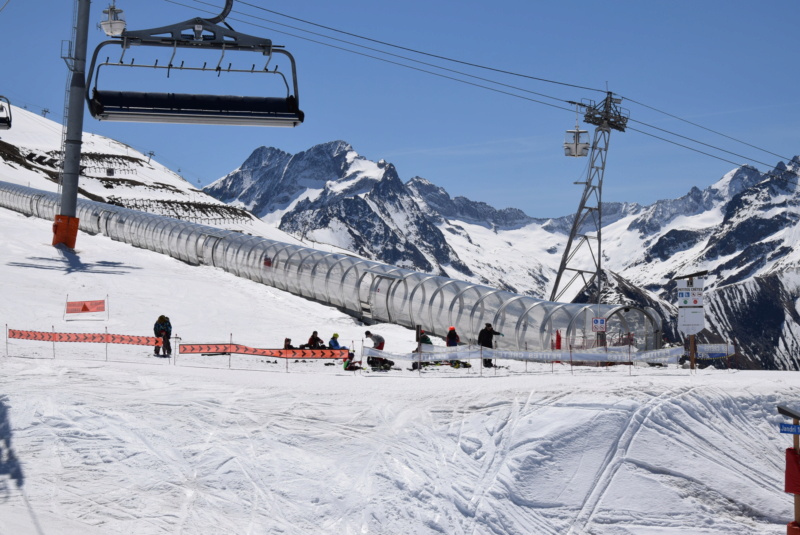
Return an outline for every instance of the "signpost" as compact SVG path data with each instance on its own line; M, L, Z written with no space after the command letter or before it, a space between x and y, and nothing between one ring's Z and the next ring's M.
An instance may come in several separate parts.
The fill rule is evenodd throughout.
M709 271L703 271L684 276L675 278L677 285L678 327L680 331L689 336L689 345L691 369L696 369L696 344L695 335L705 328L703 290L705 278Z

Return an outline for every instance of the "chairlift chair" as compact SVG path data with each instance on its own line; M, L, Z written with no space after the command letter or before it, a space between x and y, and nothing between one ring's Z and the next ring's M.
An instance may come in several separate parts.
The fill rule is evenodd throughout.
M289 52L272 44L271 40L239 33L214 23L219 18L211 20L196 18L175 25L139 31L123 31L118 40L103 41L95 50L87 79L87 101L91 115L98 120L111 121L295 127L303 122L305 116L299 108L299 101L295 60ZM205 71L214 74L231 72L255 74L268 74L280 76L286 88L286 95L277 97L218 95L159 92L139 92L98 88L100 67L122 68L143 67L150 69L167 69L168 74L173 70ZM178 48L217 50L222 56L227 51L246 51L259 52L268 58L263 70L220 68L222 58L216 68L176 66L171 63ZM167 65L138 65L122 63L122 58L116 63L105 62L99 65L95 77L95 67L98 55L102 48L109 45L121 46L123 57L126 50L132 46L151 46L173 48L173 57ZM289 59L291 67L291 87L282 71L267 69L273 54L281 54Z
M0 96L0 130L7 130L11 128L12 123L11 106L9 101L5 96Z

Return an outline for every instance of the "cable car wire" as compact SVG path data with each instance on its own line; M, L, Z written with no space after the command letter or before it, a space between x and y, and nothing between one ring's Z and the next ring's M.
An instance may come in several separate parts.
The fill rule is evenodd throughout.
M628 101L639 105L668 116L691 125L715 134L737 142L758 150L785 160L790 160L792 159L775 153L722 133L708 128L670 113L660 110L656 108L627 97L622 97Z
M627 127L629 129L654 138L689 150L719 160L735 165L737 168L749 165L737 162L685 145L663 137L641 130L631 127ZM775 170L764 172L756 170L766 178L775 177L786 181L793 185L798 186L799 184L776 174ZM791 173L800 179L800 170L794 170L786 168L782 173ZM750 159L755 163L769 167L770 164ZM746 157L733 153L729 153L747 159ZM715 150L723 150L712 146Z
M489 70L495 72L528 79L597 92L606 93L607 91L600 89L593 88L532 76L490 67L455 59L402 46L348 32L288 15L253 4L243 0L239 0L239 3L257 9L278 15L293 20L360 39L422 55L481 69ZM193 0L198 3L205 3L200 0Z
M461 71L451 69L405 56L389 52L376 48L333 37L294 26L248 14L237 12L238 13L252 18L258 20L274 24L321 37L342 43L387 55L393 57L439 69L456 74L472 78L519 91L539 96L560 102L568 103L567 100L524 88L500 82ZM278 32L288 35L320 44L325 44L293 34L282 32ZM164 0L167 2L184 7L192 7L174 0ZM198 3L211 6L212 4L199 0L192 0ZM256 25L254 23L237 19L233 19L248 24ZM264 26L259 27L273 31L278 31L271 28ZM366 56L376 59L380 59L370 55ZM354 50L349 52L357 53Z
M633 122L686 140L729 154L750 160L759 164L769 166L769 164L753 159L748 158L742 155L692 138L679 134L639 121L629 119L629 123ZM643 133L642 131L628 127L628 129ZM780 158L789 160L791 159L782 157Z
M354 50L262 25L249 20L231 19L250 25L292 37L420 72L529 101L572 112L573 108L564 107L462 79ZM573 101L563 99L433 64L304 29L239 11L233 11L248 18L267 22L320 37L400 59L412 62L519 91L539 96L567 104ZM239 3L307 24L361 39L431 57L497 72L570 87L606 93L607 91L520 74L462 61L401 46L347 32L288 15L239 0ZM788 161L791 159L692 122L625 96L626 100L665 115ZM630 119L630 121L694 143L768 167L772 167L771 165L713 145L640 121ZM629 127L629 129L712 158L738 166L742 164L639 129ZM163 0L170 3L193 9L195 7L173 0ZM200 0L191 0L196 3L214 7L213 4ZM787 171L799 176L797 172L787 169Z
M226 20L232 20L303 40L331 48L340 50L387 63L450 80L456 81L464 84L488 90L562 110L574 112L574 108L560 106L521 95L454 77L380 57L324 42L266 26L249 21L230 17ZM517 89L562 102L566 103L569 101L530 91L512 86L507 86ZM174 0L163 0L167 2L184 7L192 7ZM463 73L459 73L467 76L477 78L476 76ZM491 82L500 85L505 85L498 82ZM441 67L436 67L441 69L448 70Z
M10 3L10 0L6 0L5 4L1 7L0 8L0 12L4 10L6 6Z

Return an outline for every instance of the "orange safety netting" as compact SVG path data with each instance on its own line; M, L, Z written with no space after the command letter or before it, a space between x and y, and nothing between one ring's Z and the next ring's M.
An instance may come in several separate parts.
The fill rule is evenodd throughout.
M64 333L52 332L32 331L9 329L8 334L9 338L29 340L55 342L68 342L101 343L156 346L161 346L162 342L161 338L142 336L122 335L102 333Z
M252 348L247 346L236 344L179 344L179 354L224 354L231 353L290 359L347 359L349 350L343 349L268 349Z

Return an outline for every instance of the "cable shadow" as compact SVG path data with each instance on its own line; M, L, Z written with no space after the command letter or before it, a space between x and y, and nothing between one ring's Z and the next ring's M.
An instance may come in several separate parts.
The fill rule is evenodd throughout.
M61 246L56 246L61 258L35 257L28 257L29 262L10 262L6 265L16 267L49 270L62 271L66 274L77 273L75 272L110 275L123 275L128 273L132 270L141 269L140 267L128 265L122 262L102 261L91 263L86 263L81 260L79 255L65 247Z
M10 498L11 492L10 484L12 480L21 494L31 518L32 523L38 535L44 535L41 525L24 489L25 480L22 467L16 456L12 446L12 434L8 406L8 397L0 394L0 502L5 502Z

